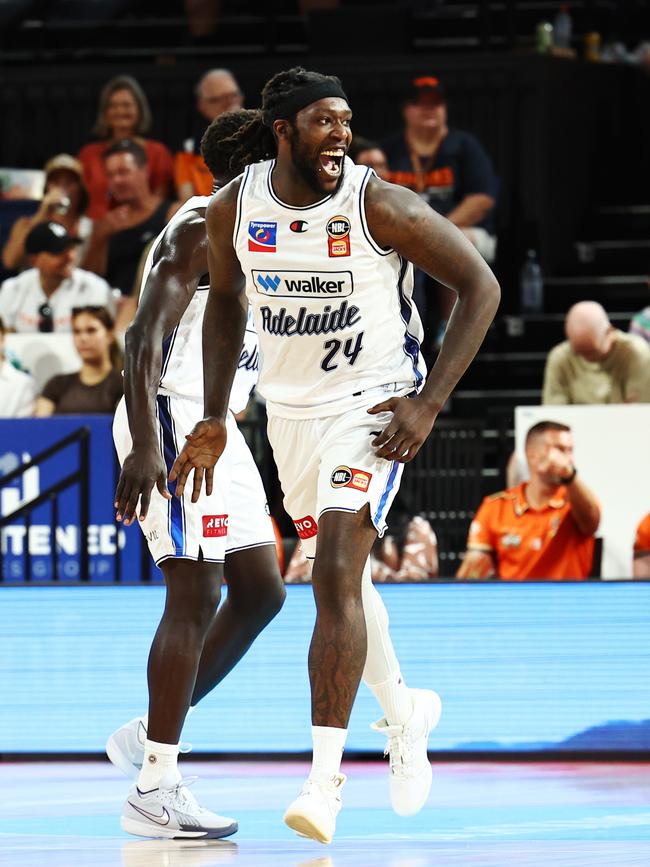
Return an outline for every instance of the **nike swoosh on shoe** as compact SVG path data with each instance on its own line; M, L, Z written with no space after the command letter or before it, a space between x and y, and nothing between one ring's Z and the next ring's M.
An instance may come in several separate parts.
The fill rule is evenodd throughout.
M164 807L161 815L156 815L141 808L129 801L128 803L138 812L149 819L160 825L168 825L170 821L170 816L166 808Z

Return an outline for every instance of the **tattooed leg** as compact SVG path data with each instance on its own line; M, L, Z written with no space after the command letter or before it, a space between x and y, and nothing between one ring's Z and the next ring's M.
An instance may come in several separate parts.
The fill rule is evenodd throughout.
M309 670L312 699L312 725L346 729L365 663L367 649L365 621L362 602L361 579L364 565L376 536L376 531L370 520L369 506L355 514L333 511L325 513L319 521L318 546L312 579L317 611L317 617L309 653Z

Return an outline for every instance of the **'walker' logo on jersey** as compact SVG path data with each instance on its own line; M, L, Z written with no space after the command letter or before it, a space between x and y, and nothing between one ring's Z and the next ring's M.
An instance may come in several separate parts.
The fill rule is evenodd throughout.
M365 493L368 489L372 474L365 471L342 465L336 468L332 473L331 478L331 486L334 488L341 488L346 487L356 489Z
M347 297L353 293L353 279L351 271L323 271L319 272L299 271L282 271L278 273L253 270L252 277L258 294L282 297L320 298L327 296Z
M313 537L317 535L317 522L312 516L306 516L303 518L299 519L294 522L299 538L305 540Z
M328 238L328 249L330 257L350 256L350 240L349 236L351 227L350 222L346 216L337 215L329 220L326 226Z
M203 537L224 537L227 535L228 527L228 515L210 515L206 516L202 516L203 530Z
M266 222L250 221L248 229L248 251L259 252L276 253L276 248L277 222Z
M308 222L301 220L297 220L290 223L290 230L295 233L306 233L308 226Z

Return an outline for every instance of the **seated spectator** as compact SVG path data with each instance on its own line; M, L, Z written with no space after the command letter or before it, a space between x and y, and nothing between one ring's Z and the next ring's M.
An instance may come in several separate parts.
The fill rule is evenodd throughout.
M124 296L130 296L134 290L138 266L145 247L164 227L178 207L177 203L151 192L149 184L149 170L145 151L137 142L127 139L112 144L103 154L110 191L114 206L104 217L95 223L83 264L88 270L105 277L112 287L117 288Z
M2 318L0 318L0 418L11 418L28 417L33 414L36 395L36 385L31 376L15 367L4 355L4 342L5 328Z
M25 250L33 259L33 267L12 278L5 280L0 287L0 313L8 331L23 332L35 332L70 331L72 307L88 304L110 306L112 302L112 292L106 281L94 274L74 266L76 248L81 242L80 238L68 234L61 223L50 221L38 225L31 229L25 240Z
M357 135L354 135L348 154L355 164L372 167L380 179L389 180L390 176L387 158L381 147L375 142L369 140Z
M545 366L542 403L551 405L650 402L650 347L638 335L629 335L613 327L603 307L594 301L583 301L571 307L565 319L566 341L554 347L549 354Z
M14 223L2 252L2 262L7 270L22 270L29 266L25 245L25 240L30 230L39 223L49 221L61 223L69 235L81 238L82 242L76 252L78 262L81 258L92 229L92 221L84 215L88 204L88 195L83 183L83 172L80 162L72 156L62 153L48 160L44 167L45 176L44 193L40 206L34 215L19 217Z
M388 179L416 191L439 213L445 216L462 230L488 262L494 261L496 247L494 209L496 202L497 182L489 156L475 137L467 132L447 126L447 103L444 91L437 78L426 76L413 79L403 100L402 111L405 128L382 143L390 168Z
M196 131L196 135L184 141L184 150L174 156L174 177L179 198L182 203L194 195L210 195L212 191L213 178L202 157L199 149L201 138L206 127L224 112L238 109L243 106L243 95L233 74L228 69L214 69L205 73L196 86L196 106L200 119L201 128Z
M634 334L640 337L650 344L650 306L648 306L636 314L635 314L630 323L629 328L629 333ZM647 282L650 288L650 278Z
M87 214L94 219L102 218L111 206L110 198L111 194L103 157L107 149L116 142L125 139L133 139L144 149L149 167L149 183L151 192L162 198L173 196L173 158L167 147L160 142L142 137L150 130L152 120L150 108L146 96L137 81L130 76L122 75L110 80L104 87L100 95L97 119L93 132L99 137L100 141L87 144L79 152L79 159L83 166L85 184L90 198Z
M544 420L531 427L526 438L526 454L530 475L530 481L485 498L475 516L470 528L466 554L456 576L462 579L480 579L494 577L512 581L536 579L584 579L590 576L594 547L594 535L600 523L600 507L592 492L578 476L573 460L573 440L569 426Z
M42 394L37 400L35 416L42 417L58 414L112 414L123 393L123 380L121 370L121 355L115 338L113 318L105 307L93 306L76 307L72 312L72 330L75 347L83 364L77 373L56 375L45 384Z
M640 579L650 579L650 513L648 513L639 524L636 531L633 555L633 577Z

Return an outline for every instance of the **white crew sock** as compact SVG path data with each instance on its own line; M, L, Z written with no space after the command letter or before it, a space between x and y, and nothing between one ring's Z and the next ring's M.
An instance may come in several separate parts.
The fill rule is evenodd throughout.
M142 792L147 792L157 788L170 788L181 780L181 776L177 766L179 744L167 744L155 742L147 738L145 743L143 764L137 782L138 789Z
M347 734L347 729L319 726L312 726L313 752L312 767L309 775L310 779L322 782L327 781L340 772L340 767Z
M373 693L381 707L389 725L403 725L410 719L413 707L411 694L400 672L400 666L388 631L389 621L388 614L380 594L372 583L369 559L365 565L362 577L362 595L367 634L367 655L363 675L363 680Z

